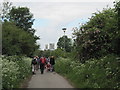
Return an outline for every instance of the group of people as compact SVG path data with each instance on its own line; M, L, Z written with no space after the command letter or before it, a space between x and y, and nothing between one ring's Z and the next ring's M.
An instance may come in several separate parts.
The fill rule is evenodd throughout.
M53 72L55 69L54 70L55 61L54 56L49 57L47 58L43 56L40 58L37 56L35 56L32 61L31 64L32 69L32 73L35 74L35 73L39 68L41 72L42 75L44 72L45 67L46 68L48 72L49 71Z

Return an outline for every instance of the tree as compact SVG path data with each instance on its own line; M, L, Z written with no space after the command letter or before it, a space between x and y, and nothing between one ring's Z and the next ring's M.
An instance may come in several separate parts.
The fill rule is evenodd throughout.
M3 2L3 7L2 5L3 9L2 7L2 13L0 13L0 15L3 21L5 20L9 20L10 16L9 17L9 13L12 7L12 3L10 2Z
M80 61L83 63L84 63L86 59L87 60L91 58L99 58L99 57L107 55L109 53L113 53L118 55L120 54L120 50L118 46L119 46L120 42L120 30L118 28L118 22L116 18L117 12L116 14L115 9L107 8L108 9L103 9L103 11L95 13L94 14L87 23L82 26L79 30L77 28L74 33L74 34L76 37L75 42L77 55Z
M14 22L15 22L16 26L17 26L25 30L26 31L34 33L35 31L36 30L32 29L33 21L34 23L33 14L30 13L29 8L25 7L21 7L15 8L17 7L12 7L12 8L9 14L10 14L10 20Z
M34 35L35 31L32 27L34 19L33 20L33 15L30 13L29 8L25 7L21 7L15 8L17 7L12 7L12 10L11 7L12 4L8 2L4 2L3 4L2 15L1 13L2 19L2 23L3 27L2 28L2 54L11 55L25 55L30 56L34 55L34 53L39 47L40 46L36 44L36 40L40 39L39 38L38 36Z
M57 43L58 48L60 48L60 49L64 49L64 44L65 44L65 50L66 52L70 52L72 47L72 42L71 42L71 39L66 36L64 36L59 38L58 42ZM65 39L65 40L64 40ZM65 41L65 42L64 42Z
M116 53L120 55L120 51L119 47L120 43L120 1L116 1L115 4L115 11L116 15L115 20L117 21L116 24L117 24L116 27L117 27L116 30L116 34L115 34L113 39L114 39L112 44L114 49L115 49Z
M57 58L60 57L64 57L64 53L63 55L64 51L59 48L58 48L51 52L51 55L57 57Z
M116 1L114 7L115 5L115 12L118 14L116 16L118 17L116 17L118 21L118 26L120 30L120 1Z
M37 46L36 43L36 39L33 38L35 37L31 34L23 30L20 29L22 28L18 28L14 23L10 22L7 22L7 21L3 23L2 32L3 36L2 34L2 40L3 38L2 43L2 47L3 45L2 50L2 54L5 55L3 54L10 55L23 55L32 56L35 50L39 48L38 44Z

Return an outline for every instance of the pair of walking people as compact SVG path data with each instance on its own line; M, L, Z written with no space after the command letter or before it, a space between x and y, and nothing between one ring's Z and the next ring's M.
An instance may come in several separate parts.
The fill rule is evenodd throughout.
M44 72L45 66L49 66L50 63L50 67L45 67L49 70L47 71L54 71L55 70L54 67L55 61L54 56L52 56L48 59L47 60L44 56L39 59L38 57L34 57L34 59L33 59L31 64L32 66L32 71L34 75L36 70L36 69L39 70L37 69L39 66L37 65L40 65L40 68L41 74L45 73ZM35 61L36 61L36 62L35 63Z

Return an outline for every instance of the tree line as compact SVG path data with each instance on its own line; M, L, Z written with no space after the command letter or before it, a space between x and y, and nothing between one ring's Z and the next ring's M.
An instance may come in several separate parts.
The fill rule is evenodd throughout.
M39 45L36 44L36 41L41 38L39 38L39 37L35 35L35 30L36 29L32 28L33 23L35 19L33 19L33 15L30 11L29 8L25 7L18 7L12 6L12 3L8 2L4 2L3 5L2 13L1 15L2 19L1 17L2 25L2 54L5 55L11 56L12 55L23 55L31 57L38 48L39 50Z
M63 36L58 39L57 45L57 49L53 51L48 50L42 51L43 50L38 50L39 46L39 45L36 44L36 42L39 38L39 37L35 35L35 29L33 28L32 27L34 21L33 16L33 15L29 10L29 8L25 7L11 7L12 4L7 2L8 3L3 3L4 8L3 9L2 20L3 28L2 26L3 32L3 39L2 43L3 45L3 49L2 47L3 54L12 55L19 55L21 54L29 56L36 55L38 55L39 56L44 54L45 56L54 55L57 57L62 56L63 56L64 51L65 49L65 57L69 56L73 57L83 63L87 60L91 59L92 58L98 58L104 56L108 54L112 54L120 55L120 51L119 47L120 41L120 8L120 2L114 2L114 8L105 8L101 11L99 11L93 14L87 23L86 23L79 27L81 28L73 28L73 35L74 37L72 41L72 39L67 37L68 36ZM64 38L65 40L65 47L64 44Z

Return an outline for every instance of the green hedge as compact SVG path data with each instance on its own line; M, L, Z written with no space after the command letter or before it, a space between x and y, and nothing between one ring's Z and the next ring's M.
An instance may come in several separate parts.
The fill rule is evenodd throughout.
M31 71L31 59L29 58L17 56L12 56L6 57L4 56L1 61L2 61L2 88L5 89L19 88L21 82L25 79L26 79L26 77L30 75Z
M97 60L98 59L92 59L88 61L84 64L82 64L78 62L72 61L74 60L60 58L58 59L56 65L55 64L56 72L57 72L61 74L66 76L66 77L72 81L75 86L75 87L80 88L119 88L120 90L120 81L119 77L120 73L120 59L116 58L118 57L114 55L108 55L102 58Z

